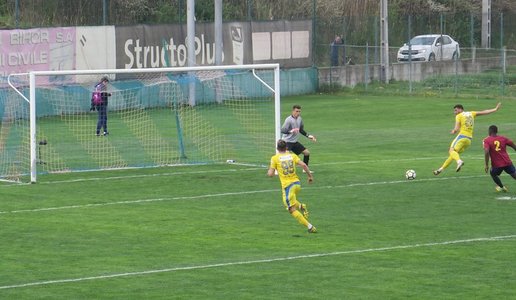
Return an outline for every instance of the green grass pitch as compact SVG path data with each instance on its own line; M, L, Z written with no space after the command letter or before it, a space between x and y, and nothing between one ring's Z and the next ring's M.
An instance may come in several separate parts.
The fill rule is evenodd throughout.
M308 204L311 222L318 227L318 234L309 234L282 207L278 178L267 178L265 168L233 165L205 165L147 169L44 175L34 185L0 184L0 299L404 299L510 299L516 294L516 182L506 174L501 177L509 189L509 193L496 193L491 179L483 170L482 140L491 124L499 125L500 133L516 140L515 101L503 100L500 112L476 118L474 143L463 155L466 166L457 174L453 165L436 178L432 173L446 158L454 121L453 104L462 103L467 110L481 110L494 107L497 100L404 96L369 96L342 94L282 98L282 120L295 102L302 105L302 115L308 132L317 136L317 143L301 140L312 152L310 164L316 180L309 186L303 173L300 199ZM407 169L415 169L418 177L410 182L403 177Z

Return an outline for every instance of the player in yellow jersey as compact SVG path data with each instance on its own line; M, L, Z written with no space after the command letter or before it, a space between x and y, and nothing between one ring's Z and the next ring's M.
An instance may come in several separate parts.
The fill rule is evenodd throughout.
M455 121L455 126L451 133L452 134L459 133L452 142L449 149L449 155L441 167L433 171L433 175L438 175L446 168L450 165L453 160L457 162L456 172L459 172L464 164L459 155L471 145L471 141L473 137L474 123L475 116L486 115L495 112L501 107L501 103L498 103L495 108L481 111L472 111L466 112L461 104L454 105Z
M278 153L271 157L270 165L267 174L270 177L274 176L277 171L279 177L282 189L283 203L293 217L301 224L307 227L309 233L316 233L316 228L307 220L308 216L308 212L306 208L306 204L303 204L298 201L297 196L301 188L300 180L296 173L296 166L298 165L302 167L308 177L308 183L312 183L313 179L313 176L308 167L297 155L291 152L287 151L287 143L283 140L280 139L277 143L277 147Z

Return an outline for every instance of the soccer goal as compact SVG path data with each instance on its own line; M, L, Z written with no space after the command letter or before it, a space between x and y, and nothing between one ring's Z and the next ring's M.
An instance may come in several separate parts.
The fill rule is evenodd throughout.
M0 180L36 182L38 174L113 169L194 164L238 163L264 166L274 151L275 142L280 136L280 70L278 64L173 68L53 71L36 71L24 74L12 74L0 87ZM92 96L98 83L106 76L109 81L103 91L107 94L107 128L97 129L97 124L104 116L101 107L92 106Z

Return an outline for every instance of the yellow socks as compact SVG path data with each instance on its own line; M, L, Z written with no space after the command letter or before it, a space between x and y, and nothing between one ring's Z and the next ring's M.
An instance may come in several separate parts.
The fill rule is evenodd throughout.
M301 224L307 227L309 227L309 223L310 224L298 210L296 210L290 214Z
M450 165L453 160L457 161L460 160L460 156L459 155L456 151L451 151L453 152L450 152L449 156L443 164L441 168L441 169L445 169L446 168Z

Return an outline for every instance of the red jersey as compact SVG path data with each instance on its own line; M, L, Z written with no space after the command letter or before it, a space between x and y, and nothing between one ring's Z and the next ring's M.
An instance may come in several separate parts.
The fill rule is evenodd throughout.
M491 161L492 167L504 167L513 164L506 150L506 145L511 143L513 141L503 136L498 135L496 136L490 136L486 137L483 141L483 145L484 149L488 149Z

